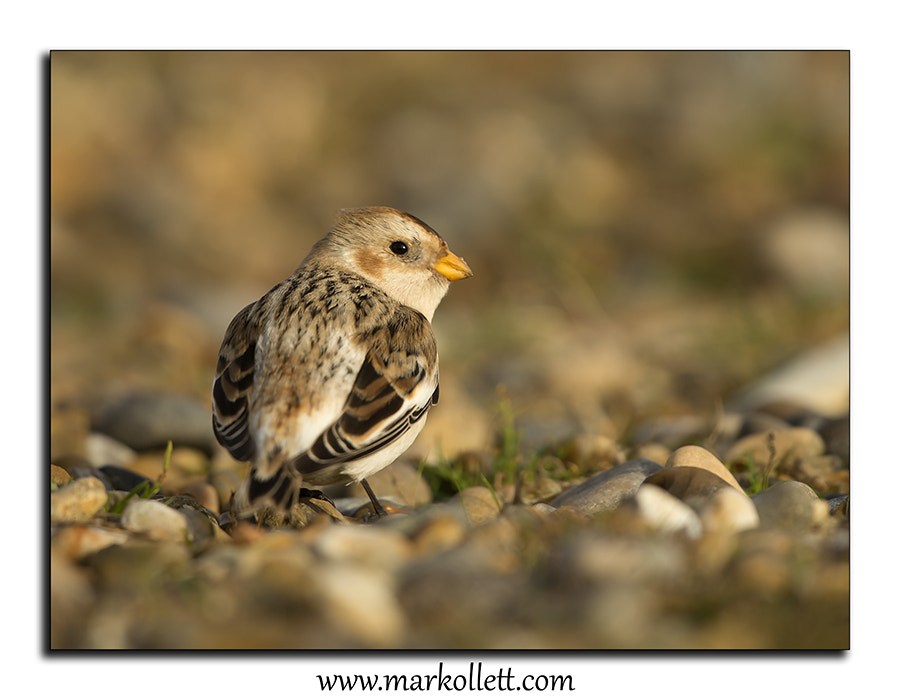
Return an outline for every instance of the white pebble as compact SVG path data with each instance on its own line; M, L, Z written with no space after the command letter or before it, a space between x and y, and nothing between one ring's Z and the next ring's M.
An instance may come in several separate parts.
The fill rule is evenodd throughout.
M681 500L673 496L663 489L653 484L645 484L640 487L635 496L640 516L657 530L668 532L684 532L689 538L698 538L702 532L702 527L700 519L694 510Z

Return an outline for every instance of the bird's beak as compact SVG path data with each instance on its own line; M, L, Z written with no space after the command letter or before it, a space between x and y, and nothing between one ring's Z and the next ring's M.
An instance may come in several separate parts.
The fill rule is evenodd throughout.
M473 274L469 266L463 259L448 251L447 254L438 260L434 267L436 271L451 281L455 281L471 277Z

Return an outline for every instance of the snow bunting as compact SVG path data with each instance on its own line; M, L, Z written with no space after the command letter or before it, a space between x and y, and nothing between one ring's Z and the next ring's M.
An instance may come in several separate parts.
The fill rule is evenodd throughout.
M388 207L342 210L332 230L314 246L292 275L238 313L229 325L220 350L212 393L213 423L216 438L236 459L251 462L251 471L234 499L237 513L252 512L266 506L286 515L309 486L361 481L378 513L384 512L364 478L386 467L408 449L423 427L429 407L438 401L438 353L430 320L451 282L473 275L469 267L432 228L410 214Z

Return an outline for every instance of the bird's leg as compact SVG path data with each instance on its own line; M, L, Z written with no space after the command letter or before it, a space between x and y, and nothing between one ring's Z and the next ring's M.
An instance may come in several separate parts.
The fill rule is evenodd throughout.
M376 515L380 517L387 515L387 513L374 494L366 479L362 479L360 482L370 499Z

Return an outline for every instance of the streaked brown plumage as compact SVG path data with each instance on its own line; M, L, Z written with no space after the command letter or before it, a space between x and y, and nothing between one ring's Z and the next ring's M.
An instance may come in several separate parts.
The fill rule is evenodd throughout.
M288 514L303 487L361 480L371 496L365 477L389 465L411 445L423 426L428 409L438 398L438 353L430 321L450 283L473 274L465 262L453 254L437 233L412 215L390 208L377 207L342 211L332 231L318 242L292 275L238 313L225 332L213 386L213 424L217 439L236 459L251 461L251 471L236 498L237 510L247 513L265 505Z

